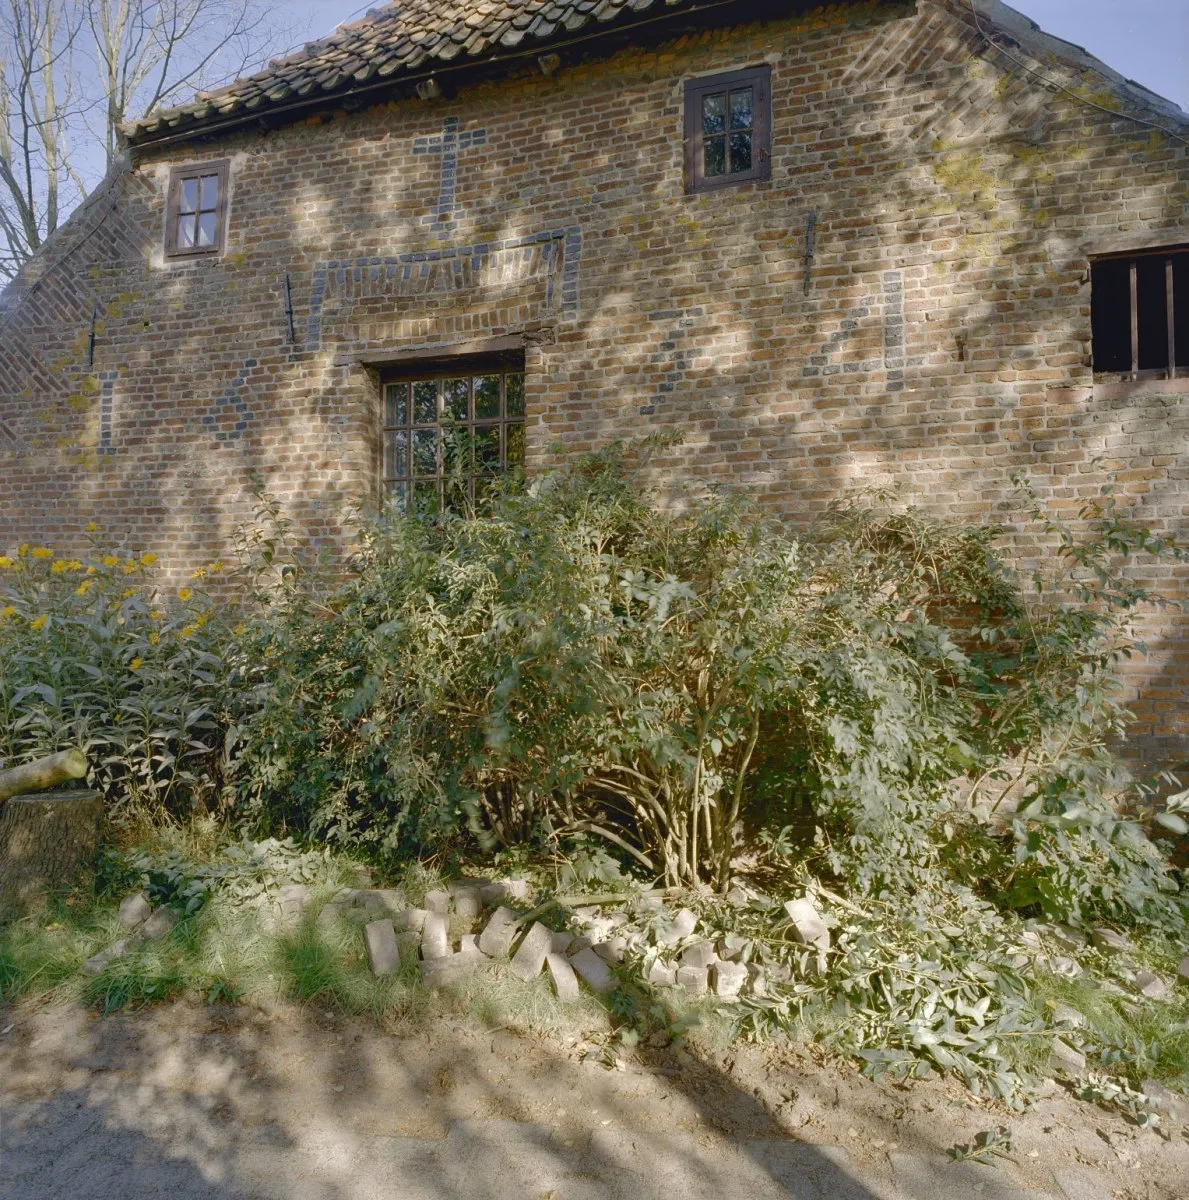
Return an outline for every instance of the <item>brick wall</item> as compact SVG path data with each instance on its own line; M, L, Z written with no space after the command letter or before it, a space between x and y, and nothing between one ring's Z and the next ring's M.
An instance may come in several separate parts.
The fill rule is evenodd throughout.
M1121 497L1159 531L1185 534L1189 382L1097 385L1089 365L1089 253L1133 239L1189 241L1189 147L1038 83L983 42L956 1L921 0L915 10L821 9L803 18L701 34L540 75L527 71L432 104L413 100L298 122L273 132L234 132L219 144L146 151L109 181L8 293L0 317L0 550L29 539L74 548L91 520L111 539L156 552L174 576L226 552L233 528L250 514L254 479L282 498L315 543L335 545L344 498L377 492L379 377L361 362L394 350L522 333L527 341L529 463L539 469L564 453L664 428L685 437L655 463L659 477L737 486L798 521L852 487L891 486L910 502L974 520L1008 519L1013 473L1027 474L1044 498L1069 515L1117 469ZM682 81L766 60L773 69L772 181L688 197L682 187ZM216 260L164 262L163 195L171 164L219 155L232 160L227 252ZM1167 614L1146 621L1150 653L1134 675L1146 744L1165 757L1189 756L1189 643L1184 618ZM1117 107L1100 83L1049 63L1042 68L1086 99ZM1140 569L1174 599L1189 596L1187 574L1149 565ZM442 134L458 137L457 168L442 175ZM815 258L805 286L806 225L816 216ZM297 321L290 345L283 298L287 273ZM1017 542L1026 566L1046 548Z

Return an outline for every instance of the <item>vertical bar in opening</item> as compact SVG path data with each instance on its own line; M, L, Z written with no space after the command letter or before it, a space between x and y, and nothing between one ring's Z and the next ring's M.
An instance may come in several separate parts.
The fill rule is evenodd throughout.
M1139 337L1137 261L1132 259L1129 264L1130 302L1131 344L1131 378L1137 378L1139 368Z
M1165 259L1166 311L1168 342L1168 379L1176 378L1176 330L1174 312L1174 287L1173 260L1171 256Z

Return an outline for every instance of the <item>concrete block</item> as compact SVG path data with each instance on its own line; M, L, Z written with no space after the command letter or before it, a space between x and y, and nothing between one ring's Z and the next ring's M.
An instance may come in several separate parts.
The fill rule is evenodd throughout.
M704 996L708 989L708 971L706 967L678 966L676 973L676 983L692 996Z
M1140 971L1136 978L1135 985L1142 995L1151 999L1164 999L1172 989L1172 982L1164 977L1148 971Z
M479 892L491 883L490 879L477 877L454 878L447 882L447 889L452 898L460 892L473 890Z
M459 953L466 956L479 959L485 959L486 957L479 946L479 937L475 934L468 934L460 937L460 948Z
M591 949L608 963L622 963L627 946L627 940L623 937L615 937L608 940L595 943Z
M344 906L337 903L326 903L321 909L315 922L315 929L319 932L324 934L329 932L344 918Z
M718 942L716 948L719 959L730 961L741 961L743 955L750 945L749 939L736 934L725 934Z
M573 936L567 932L563 931L554 931L552 941L551 953L565 955L570 950L574 940Z
M142 893L127 897L121 901L119 908L119 925L121 929L130 930L140 925L150 916L152 909L148 897Z
M785 902L784 908L790 922L795 938L802 943L815 946L821 951L828 950L830 945L830 934L824 920L811 899L808 896Z
M1049 1061L1049 1069L1055 1074L1073 1078L1080 1076L1086 1071L1086 1060L1084 1055L1061 1039L1055 1039L1053 1045Z
M569 963L583 981L595 992L600 995L606 995L615 989L615 981L609 966L593 949L588 948L580 951L569 959Z
M90 957L82 964L81 970L84 974L94 976L99 975L112 962L124 956L130 947L127 939L120 939L105 949Z
M1078 1010L1068 1005L1058 1003L1053 1006L1052 1015L1052 1021L1054 1025L1063 1025L1075 1028L1082 1027L1085 1023L1084 1015Z
M550 952L544 959L556 997L566 1003L578 1001L580 995L577 975L569 962L561 954Z
M526 981L535 978L542 970L546 956L552 952L552 941L553 931L541 923L536 921L526 934L511 961L510 969L513 974Z
M494 912L479 937L479 946L483 953L494 958L508 958L516 935L516 925L519 915L516 911L501 905Z
M1189 980L1189 956L1185 956L1181 961L1178 967L1177 972L1178 976L1184 980Z
M370 966L374 975L381 977L396 973L400 965L400 954L392 921L388 918L382 918L368 924L364 930L365 943Z
M658 959L651 966L646 977L648 982L653 986L674 986L676 982L676 969L673 965L665 963Z
M738 998L748 978L747 966L740 963L718 961L710 967L710 983L714 993L717 997L728 1000L733 1000Z
M713 944L708 941L701 941L685 948L681 956L681 964L685 966L707 968L717 961L717 954Z
M459 918L470 921L476 920L482 912L483 906L479 886L474 886L466 888L460 888L452 892L455 913Z
M436 890L427 893L425 899L425 908L431 913L448 914L450 909L450 895L447 891Z
M422 983L433 990L456 981L463 976L468 968L474 966L477 961L472 957L461 954L452 954L441 957L423 959L419 964L419 972Z
M697 917L689 909L683 909L677 913L670 923L668 929L657 937L657 943L663 945L672 945L693 934L697 924Z
M166 936L180 920L180 915L174 908L163 907L155 910L150 916L136 931L138 938L148 941L158 940Z
M407 909L407 902L403 894L398 889L372 889L367 892L368 899L365 903L367 907L373 911L392 917Z
M437 959L450 955L450 947L448 919L444 913L432 910L427 913L421 935L421 951L423 959Z
M523 879L495 881L483 886L480 893L482 902L485 906L513 903L524 904L528 902L529 892L527 881Z
M757 997L765 997L766 991L767 974L764 967L754 962L745 963L747 974L746 990L749 995Z
M1130 941L1123 935L1106 927L1097 927L1092 932L1092 942L1095 947L1108 954L1127 953L1132 949Z
M408 908L397 913L393 917L394 928L399 931L413 931L418 933L422 930L426 916L426 909Z

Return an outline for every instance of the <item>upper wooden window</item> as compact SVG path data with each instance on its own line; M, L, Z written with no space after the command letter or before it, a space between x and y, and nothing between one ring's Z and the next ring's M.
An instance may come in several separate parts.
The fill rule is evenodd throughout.
M1189 376L1189 247L1179 247L1103 257L1091 264L1091 302L1093 365L1096 372L1116 373L1136 378Z
M224 245L227 203L228 161L222 160L195 165L174 167L171 172L167 202L165 254L173 257L220 253Z
M382 480L386 496L401 510L434 508L444 505L457 508L480 497L495 472L524 465L525 378L521 355L403 370L396 379L387 371L384 392Z
M687 192L698 192L755 180L768 180L771 175L771 105L770 68L766 65L689 81L685 84L685 175Z

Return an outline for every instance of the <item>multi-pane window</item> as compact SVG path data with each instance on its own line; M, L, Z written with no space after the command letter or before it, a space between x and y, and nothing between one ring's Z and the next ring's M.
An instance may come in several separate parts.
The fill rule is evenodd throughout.
M386 495L402 509L455 505L481 496L485 481L504 468L524 466L525 383L523 369L496 368L452 373L430 373L384 384L383 482Z
M1091 270L1091 296L1093 363L1096 372L1174 377L1189 374L1189 248L1106 257L1093 262Z
M226 161L174 168L171 174L167 205L166 253L172 257L216 253L223 248L228 171Z
M685 90L686 191L691 193L747 181L770 179L770 69L764 66L686 82Z

